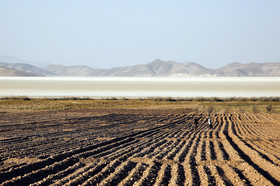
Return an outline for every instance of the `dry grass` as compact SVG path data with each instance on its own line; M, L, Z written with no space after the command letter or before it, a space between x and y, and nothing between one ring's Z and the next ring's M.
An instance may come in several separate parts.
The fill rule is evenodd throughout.
M25 97L13 97L9 98L2 98L0 101L0 108L2 111L9 110L19 111L22 110L36 110L40 111L44 110L48 111L57 110L86 109L105 109L109 108L122 109L190 109L194 112L202 112L209 113L210 111L214 113L240 113L244 112L253 113L263 113L265 112L280 113L280 105L279 107L280 99L278 98L224 98L226 99L218 98L189 98L183 99L161 98L133 99L128 99L124 98L120 99L113 98L109 99L100 99L78 98L49 99L36 99Z

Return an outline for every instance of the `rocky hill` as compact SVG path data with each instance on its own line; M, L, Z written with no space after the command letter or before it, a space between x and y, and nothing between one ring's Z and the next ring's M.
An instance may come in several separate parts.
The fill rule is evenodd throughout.
M43 69L49 72L52 72L53 74L65 76L87 76L94 72L94 69L91 68L87 66L81 65L70 66L58 65L50 65Z
M10 69L18 70L19 71L26 72L32 74L41 76L50 75L56 75L53 73L43 69L29 64L23 63L8 63L0 62L0 66L3 67Z
M11 69L3 67L0 66L0 76L36 76L36 75L29 73L20 71L13 69Z
M23 63L1 63L0 61L0 66L7 68L25 72L36 75L50 76L127 76L150 77L179 76L202 76L206 77L210 76L219 77L280 77L280 63L253 63L243 64L235 62L228 65L224 67L216 69L209 69L195 63L179 63L172 61L164 61L157 59L149 63L138 65L124 67L120 67L108 69L96 69L83 65L68 66L60 65L50 65L44 68L40 68L29 64Z
M126 67L122 67L114 68L106 70L99 70L98 75L94 72L89 75L116 76L141 76L139 77L145 76L149 77L154 76L199 76L202 74L208 74L209 70L202 66L195 63L178 63L171 61L162 61L157 59L147 64L130 66Z
M254 63L242 64L235 62L236 63L232 63L226 66L212 71L212 74L216 76L231 77L279 77L280 75L280 63Z

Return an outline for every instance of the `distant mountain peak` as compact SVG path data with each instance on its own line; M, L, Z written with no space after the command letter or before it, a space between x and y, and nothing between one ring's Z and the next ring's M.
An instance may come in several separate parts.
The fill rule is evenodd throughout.
M0 62L0 66L7 68L12 69L19 71L28 73L30 74L43 76L46 75L54 75L54 74L50 72L35 66L29 64L23 63L6 63Z
M152 61L147 64L158 64L169 63L173 63L173 61L166 61L158 59L156 59Z
M26 72L21 71L13 69L0 66L0 76L39 76L34 74L33 74Z
M233 77L245 76L254 77L262 77L266 76L271 77L280 77L280 63L275 62L273 63L257 63L253 62L245 64L242 64L238 62L234 62L227 65L223 67L216 69L209 69L199 64L193 62L183 63L178 63L170 60L166 61L160 59L156 59L146 64L142 64L124 67L117 67L109 69L94 69L84 65L74 65L70 66L58 65L50 65L44 68L40 68L24 63L1 63L0 61L0 66L3 66L2 71L3 73L8 70L7 68L29 73L35 75L46 75L69 76L128 76L149 77L156 76L160 77L169 76L210 76Z

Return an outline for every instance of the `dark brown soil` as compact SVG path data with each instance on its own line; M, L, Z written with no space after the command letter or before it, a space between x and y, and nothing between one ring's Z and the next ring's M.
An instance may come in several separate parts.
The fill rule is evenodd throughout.
M280 114L212 114L213 130L209 128L206 122L206 115L193 113L186 109L88 109L86 110L51 111L4 111L0 113L0 185L7 185L96 185L190 185L280 185ZM194 117L199 118L198 127L194 130L193 121Z

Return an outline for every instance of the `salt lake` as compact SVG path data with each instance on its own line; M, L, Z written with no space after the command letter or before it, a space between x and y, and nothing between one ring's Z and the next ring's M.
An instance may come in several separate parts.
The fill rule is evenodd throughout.
M48 97L48 98L57 97L78 97L101 98L109 98L113 97L120 98L137 98L160 97L172 97L176 98L191 97L272 97L280 96L280 77L195 77L0 77L0 97L17 96L25 96L37 98Z

